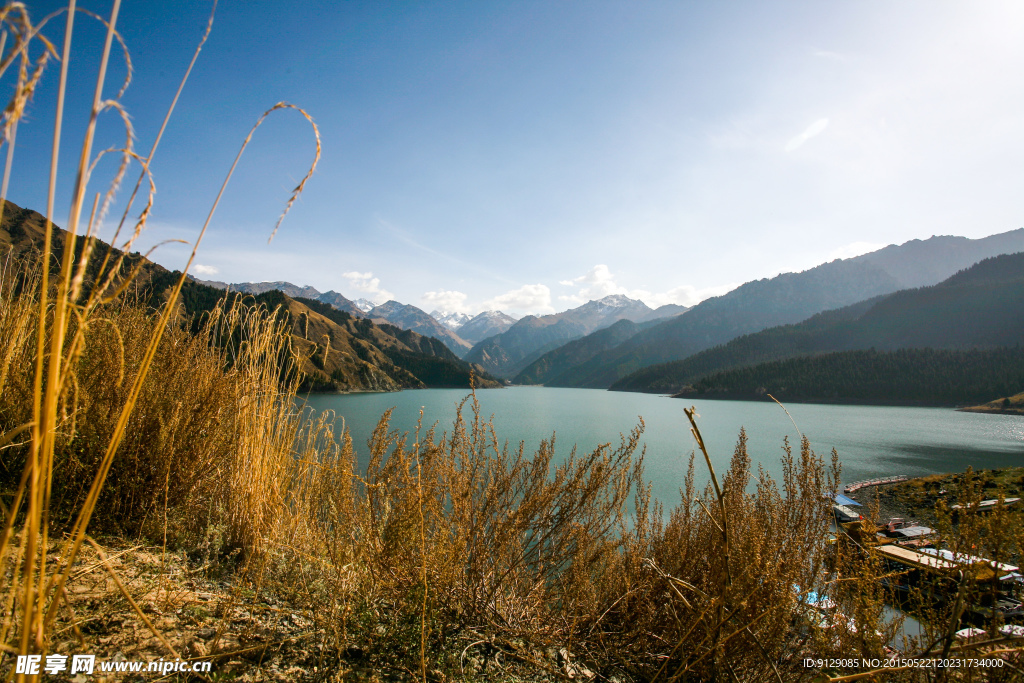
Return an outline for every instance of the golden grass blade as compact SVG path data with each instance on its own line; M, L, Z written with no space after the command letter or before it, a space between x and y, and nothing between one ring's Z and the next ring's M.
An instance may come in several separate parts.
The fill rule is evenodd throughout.
M771 394L766 394L770 398L778 405L782 408L791 421L799 436L802 441L803 435L795 421L795 420L783 404L779 401Z
M22 599L22 629L18 653L28 653L32 640L37 649L41 648L43 635L39 624L36 589L36 557L42 514L40 497L41 469L46 459L46 450L42 442L46 437L52 416L44 414L44 396L43 392L46 328L45 322L48 304L48 257L52 248L52 225L53 201L56 185L57 162L72 30L75 0L71 0L68 12L53 141L51 151L50 181L48 191L42 267L41 271L35 373L33 388L33 427L28 462L26 466L28 502L27 519L23 534L25 549L23 564ZM46 401L47 405L54 403L55 399ZM41 563L46 562L44 551ZM31 637L34 630L36 638Z
M300 184L300 189L311 175L320 156L319 132L307 113L295 106L285 103L279 103L262 115L247 136L226 177L195 243L187 263L169 296L141 362L138 376L129 393L126 404L119 417L97 472L73 526L71 537L62 550L61 559L64 569L51 577L46 589L47 594L63 589L72 559L77 555L85 536L86 529L124 434L129 418L170 318L175 309L189 269L230 179L254 132L268 115L278 109L289 108L298 110L313 126L317 144L315 161ZM48 625L56 616L55 603L52 603L46 614L45 621ZM297 195L293 193L288 206L293 203Z
M0 433L0 449L4 448L13 441L13 439L22 433L31 429L35 423L29 422L9 431Z

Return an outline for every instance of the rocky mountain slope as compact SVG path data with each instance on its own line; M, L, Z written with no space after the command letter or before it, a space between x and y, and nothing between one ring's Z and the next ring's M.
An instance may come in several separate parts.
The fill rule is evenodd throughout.
M513 384L556 384L561 374L568 371L603 351L614 348L644 329L651 327L655 322L639 323L623 319L607 327L565 344L546 353L531 363L512 379Z
M689 308L681 305L667 304L640 318L636 322L624 319L617 322L608 328L604 328L549 351L531 363L512 379L513 383L522 384L543 384L560 387L566 380L561 376L566 373L570 378L573 369L601 353L614 348L631 338L641 331L652 327L661 320L685 313Z
M690 307L677 304L665 304L653 310L646 316L634 321L635 322L645 322L670 318L684 313L690 309Z
M378 305L364 299L350 300L334 290L323 293L310 286L299 286L285 281L234 283L230 284L218 281L210 281L193 278L195 282L220 289L228 289L256 295L276 290L292 298L301 298L324 302L338 310L360 317L365 317L392 324L402 329L407 329L439 339L458 355L464 355L472 345L459 337L448 324L440 321L416 307L393 301Z
M439 339L458 356L464 356L472 345L433 317L417 307L392 300L368 310L365 315L373 319L382 319L401 328Z
M487 338L507 331L518 320L500 311L486 311L477 315L460 326L456 331L462 338L471 343L475 344Z
M192 280L200 284L220 289L241 292L256 295L276 290L292 298L300 297L325 302L337 309L355 315L364 316L364 310L355 302L332 290L325 293L320 292L311 286L299 286L285 281L263 282L227 283L221 281L203 280L190 276Z
M471 370L477 374L476 386L485 388L499 385L479 368L474 369L459 359L438 339L388 325L378 325L366 318L358 318L316 300L296 299L281 295L288 318L294 348L309 361L302 368L308 378L307 389L348 391L369 389L388 391L403 388L441 387L468 387Z

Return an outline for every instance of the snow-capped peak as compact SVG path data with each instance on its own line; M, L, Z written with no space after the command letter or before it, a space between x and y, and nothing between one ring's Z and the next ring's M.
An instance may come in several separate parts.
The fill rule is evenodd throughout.
M359 298L352 301L355 306L364 312L368 312L372 309L376 307L375 303L367 299L363 298Z
M613 307L626 307L637 302L621 294L610 294L596 301L598 303Z
M438 310L434 310L429 314L434 318L450 329L455 330L462 325L470 320L472 317L464 313L452 312L443 312Z

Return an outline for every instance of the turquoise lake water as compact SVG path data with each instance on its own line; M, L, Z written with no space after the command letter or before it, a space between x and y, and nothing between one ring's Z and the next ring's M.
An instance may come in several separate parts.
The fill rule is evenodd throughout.
M597 390L532 387L517 387L476 392L485 418L492 415L499 440L515 445L525 440L528 452L555 433L558 456L568 455L574 444L582 451L610 442L618 445L620 433L628 433L642 415L646 426L642 441L646 446L645 469L656 497L667 504L677 501L690 453L695 445L682 409L693 404L700 416L698 422L717 472L725 472L741 427L746 429L751 457L778 480L784 436L799 445L798 429L809 438L814 451L827 457L834 447L840 455L844 482L893 474L919 475L962 470L969 465L977 469L1024 465L1024 416L972 414L937 408L796 404L786 405L793 421L777 404L766 402L683 400L654 395ZM366 442L383 411L394 408L392 429L413 431L422 406L426 425L437 423L439 431L450 430L458 402L469 393L464 390L429 389L389 393L333 395L319 394L305 398L314 410L333 410L350 430L361 463L367 454ZM698 480L703 480L704 472L698 460Z

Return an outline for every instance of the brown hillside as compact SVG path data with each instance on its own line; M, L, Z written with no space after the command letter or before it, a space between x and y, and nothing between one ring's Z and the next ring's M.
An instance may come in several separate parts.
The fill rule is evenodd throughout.
M342 326L313 311L305 305L289 297L285 297L287 311L289 315L293 347L300 357L306 358L300 369L317 384L333 383L335 389L342 391L392 391L404 388L424 388L425 384L408 371L398 367L383 353L382 348L397 348L413 351L396 339L385 333L376 325L361 323L366 329L361 336L357 336L358 319L353 318L349 324Z
M367 319L356 318L319 302L304 303L279 292L270 292L254 297L244 295L249 302L263 303L271 309L280 306L287 315L293 350L300 360L299 366L304 376L303 387L307 390L332 391L388 391L435 386L468 388L471 369L476 373L476 386L483 388L501 386L480 369L459 360L441 341L387 324L379 325ZM45 216L7 201L0 224L0 259L26 264L37 260L44 244ZM178 275L138 254L128 254L121 274L138 265L141 269L132 287L141 300L157 306L165 300ZM223 291L192 281L185 281L177 322L183 325L188 318L208 311L226 296ZM51 268L58 268L68 233L55 225ZM97 241L92 264L94 268L110 245ZM86 278L86 290L96 275L91 268ZM311 309L319 305L326 315ZM78 239L76 249L81 249L83 240ZM114 257L122 253L115 249Z
M984 413L1007 414L1024 415L1024 391L1015 395L999 399L980 405L962 408L960 410L967 412L979 412Z

